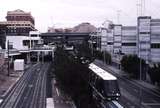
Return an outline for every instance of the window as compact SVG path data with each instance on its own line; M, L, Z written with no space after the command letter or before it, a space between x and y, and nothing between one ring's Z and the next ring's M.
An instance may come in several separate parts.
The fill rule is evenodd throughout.
M23 46L25 46L29 45L29 40L23 40Z
M105 85L105 92L107 96L112 95L119 92L119 89L118 84L116 80L107 80L109 81L105 81L104 85L105 83L104 87Z
M39 35L35 34L32 34L31 37L37 37Z
M160 43L152 43L151 46L151 48L160 48Z
M150 32L140 32L140 34L150 34Z
M122 46L136 46L136 43L122 43Z
M106 44L110 45L113 45L113 42L109 42Z
M13 42L9 42L8 48L11 49L13 49Z

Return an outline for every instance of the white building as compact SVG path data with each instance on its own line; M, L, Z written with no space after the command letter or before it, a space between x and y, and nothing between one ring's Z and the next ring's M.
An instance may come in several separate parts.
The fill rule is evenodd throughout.
M106 28L101 28L97 29L97 33L94 33L94 37L97 36L97 39L100 38L100 41L96 41L98 46L97 47L102 51L106 50L112 54L132 54L137 55L141 58L145 60L147 61L145 62L155 63L160 62L160 19L153 19L149 16L142 16L137 18L137 26L125 26L113 24L111 28L109 26L106 30Z
M101 49L100 47L101 51L105 51L107 46L107 29L102 27L101 27L97 29L97 34L100 38L101 46L100 44L101 47Z
M125 54L137 54L137 40L136 36L137 34L137 30L136 26L122 26L122 39L121 37L122 47L121 52Z
M30 54L32 51L31 49L35 47L37 45L43 42L43 41L39 35L40 33L37 31L32 31L34 32L30 32L29 36L16 36L18 35L14 36L13 35L11 36L6 36L6 49L10 49L9 50L9 56L11 57L11 61L13 61L14 56L22 55L26 55L27 62L30 62ZM5 56L7 59L8 55L8 51L6 50Z
M31 49L33 47L41 41L42 41L40 37L36 37L22 36L6 36L6 49L8 49L8 42L9 40L9 45L10 49L16 49L20 52L29 52L30 47L31 45Z
M114 25L113 32L113 42L114 40L113 47L113 53L116 53L114 54L121 52L122 50L122 25Z
M107 49L106 50L112 54L113 54L114 50L113 52L114 47L113 49L114 45L114 41L113 30L112 29L108 29L107 32Z
M138 52L139 56L140 57L147 61L148 62L160 62L160 19L153 19L149 16L142 16L144 17L139 17L138 20L138 50L139 48Z

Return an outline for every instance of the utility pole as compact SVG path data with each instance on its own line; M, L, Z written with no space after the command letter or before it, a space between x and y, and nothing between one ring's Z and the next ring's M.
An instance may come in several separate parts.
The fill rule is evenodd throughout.
M8 53L7 51L8 55L8 76L10 76L10 71L9 67L10 69L9 57L9 41L8 39L7 45Z
M142 78L142 66L141 53L139 51L140 55L140 79L138 80L142 81L141 76ZM141 108L142 96L142 90L140 86L139 90L140 88L140 93L139 91L140 96L140 100L139 104L140 108ZM141 49L141 44L140 46L140 51Z

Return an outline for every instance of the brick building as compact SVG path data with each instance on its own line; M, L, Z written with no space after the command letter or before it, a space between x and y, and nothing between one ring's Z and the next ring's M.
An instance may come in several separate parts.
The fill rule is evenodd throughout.
M7 21L0 22L0 25L7 25L7 27L6 34L9 35L29 35L30 30L31 31L34 31L35 29L35 23L34 19L31 14L30 12L25 12L19 9L12 11L8 11L7 14L6 19Z

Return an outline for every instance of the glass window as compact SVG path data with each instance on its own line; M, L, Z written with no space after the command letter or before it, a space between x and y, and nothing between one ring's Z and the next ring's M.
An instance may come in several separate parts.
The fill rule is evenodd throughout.
M116 94L114 93L119 93L119 89L118 85L117 80L109 80L104 82L105 93L107 96L111 96Z

